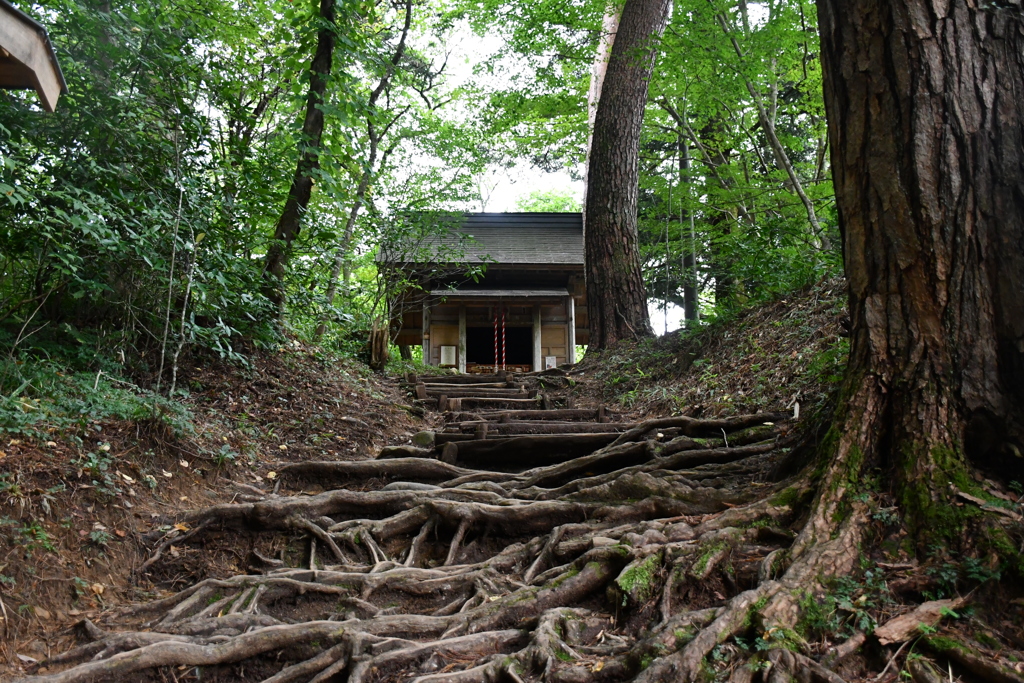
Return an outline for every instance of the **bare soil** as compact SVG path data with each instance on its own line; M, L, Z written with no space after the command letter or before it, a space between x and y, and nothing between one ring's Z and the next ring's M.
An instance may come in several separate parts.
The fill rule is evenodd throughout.
M251 373L195 368L186 379L199 433L183 438L155 425L100 425L128 494L90 490L38 444L18 444L22 471L68 482L47 516L36 512L61 545L53 551L12 547L30 560L2 594L8 612L7 676L54 683L107 680L488 682L493 681L851 681L935 683L952 678L1005 683L1024 682L1024 595L1017 568L966 543L923 556L912 547L884 481L846 482L862 492L824 521L815 456L845 352L838 282L819 286L692 334L675 334L594 354L572 369L487 379L466 394L536 393L554 420L500 406L436 413L444 377L409 377L410 384L364 374L355 366L326 366L303 349L261 359ZM1009 480L976 475L986 499L962 499L978 529L999 526L1014 545L1022 543L1020 492ZM602 446L582 455L573 449L605 428L614 430ZM115 534L105 545L83 540L97 520ZM536 422L559 428L512 434L502 428ZM239 456L218 466L213 455L222 443ZM137 485L151 470L162 477L153 491ZM46 571L58 578L52 588L38 578ZM460 394L447 386L444 401Z
M189 391L183 402L193 417L188 429L177 432L161 420L93 422L71 433L56 432L46 439L10 438L0 446L0 469L13 483L0 500L0 518L7 520L8 540L0 545L1 602L0 676L16 674L28 663L17 655L42 660L73 642L72 626L84 617L94 617L111 608L184 587L210 576L229 576L240 571L253 548L275 557L288 545L287 538L240 544L234 535L209 534L200 545L172 545L157 564L140 577L133 574L152 553L152 539L162 537L187 510L274 490L276 471L286 464L309 459L366 459L385 443L406 438L423 426L393 382L354 362L324 362L317 349L294 346L275 353L253 351L248 368L204 358L181 370L180 385ZM89 471L90 455L106 469Z

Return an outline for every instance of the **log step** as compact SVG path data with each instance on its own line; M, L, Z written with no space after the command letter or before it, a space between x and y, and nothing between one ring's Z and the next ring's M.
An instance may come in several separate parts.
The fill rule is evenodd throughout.
M496 423L484 421L449 424L446 429L451 429L455 433L473 433L486 425L488 433L511 434L561 434L584 433L618 433L635 426L631 423L566 422L524 421L515 421L504 423Z
M506 380L505 382L485 382L469 384L463 383L428 382L421 382L429 389L471 389L475 390L479 389L498 388L517 388Z
M414 381L409 382L409 376L405 379L411 384L421 383L467 384L472 384L505 382L513 378L512 373L502 373L501 374L471 375L412 376Z
M500 405L518 406L533 405L538 405L540 398L488 397L467 397L465 398L449 398L447 402L447 409L458 412L466 408L471 408L475 406L481 406L494 407Z
M529 436L589 437L600 436L616 437L622 432L582 432L539 433L523 432L499 433L487 432L483 436L473 433L465 433L439 432L434 434L435 444L440 445L452 442L462 444L473 441L486 440L490 441Z
M433 388L426 386L424 391L426 397L435 397L444 395L449 397L449 399L458 398L500 398L504 397L511 398L527 398L529 397L526 391L521 389L494 389L490 388L486 389L472 389L463 387Z
M450 451L457 461L485 464L497 469L526 468L539 464L561 462L591 453L609 444L617 438L617 433L605 434L577 434L529 435L479 440L451 441L444 444L445 451Z
M500 411L460 412L455 408L451 408L452 412L447 417L449 422L478 421L482 420L492 422L519 420L532 420L555 421L567 420L596 421L601 422L602 415L609 423L613 414L605 411L603 415L600 409L556 409L546 410L516 409Z

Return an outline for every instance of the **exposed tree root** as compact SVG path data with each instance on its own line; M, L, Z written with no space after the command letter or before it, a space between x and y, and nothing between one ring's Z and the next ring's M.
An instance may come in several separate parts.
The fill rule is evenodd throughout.
M938 656L952 661L977 679L991 683L1024 683L1024 676L1013 670L978 655L971 651L967 646L954 641L950 642L926 637L921 640L926 648Z
M102 628L83 622L89 642L45 662L29 681L71 683L142 678L144 672L183 667L202 672L202 680L249 680L254 666L264 681L403 681L481 683L504 681L690 681L706 676L713 651L725 668L715 675L740 683L755 680L843 683L827 666L852 653L864 641L852 639L822 661L775 645L798 621L801 597L821 591L827 578L851 572L867 517L864 504L850 501L841 482L818 482L816 498L810 478L774 483L767 477L795 441L780 431L781 414L762 414L719 420L676 418L649 421L625 430L610 445L568 461L512 473L492 471L482 459L475 470L447 464L432 457L293 465L282 469L284 480L350 486L312 495L256 495L250 502L212 507L187 515L192 541L213 528L310 540L300 555L278 567L266 560L263 573L202 580L178 593L107 616ZM733 636L760 638L772 647L762 654L742 650ZM927 681L927 670L911 671L916 680ZM986 679L982 667L960 663Z
M768 660L771 665L764 675L766 683L788 683L795 680L801 683L846 683L841 677L810 658L783 648L769 651Z

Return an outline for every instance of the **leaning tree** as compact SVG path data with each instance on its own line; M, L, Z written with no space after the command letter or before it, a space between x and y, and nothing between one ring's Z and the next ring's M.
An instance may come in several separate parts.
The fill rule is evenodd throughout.
M263 292L282 316L285 300L285 287L284 280L291 247L300 232L303 219L312 195L314 179L320 166L320 147L325 121L324 109L337 39L335 23L336 13L336 0L321 0L318 15L319 20L316 47L311 63L306 107L299 145L300 152L287 200L275 228L273 241L268 249L264 266L267 277Z

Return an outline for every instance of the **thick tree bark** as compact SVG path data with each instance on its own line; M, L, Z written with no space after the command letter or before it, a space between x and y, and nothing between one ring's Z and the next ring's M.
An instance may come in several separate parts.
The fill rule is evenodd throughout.
M637 214L639 143L645 103L658 40L667 20L669 0L628 0L623 8L603 83L596 114L589 158L588 181L585 215L585 236L590 348L605 348L621 339L634 338L652 334L638 248Z
M281 313L285 300L284 277L291 245L300 233L302 220L310 201L313 185L313 175L320 165L319 159L321 139L324 127L324 112L318 107L324 102L331 70L336 36L334 24L335 18L335 0L321 0L319 14L321 25L318 35L317 44L310 68L310 80L305 115L299 147L300 153L295 173L285 206L275 229L274 240L268 250L265 263L265 294Z
M1024 158L1024 56L1024 21L1019 9L914 0L818 0L822 59L834 178L848 280L852 338L845 398L846 412L837 425L839 438L829 479L846 480L866 463L891 468L903 509L923 540L956 531L930 522L951 519L943 504L964 481L966 463L997 468L1004 477L1020 479L1024 401Z

